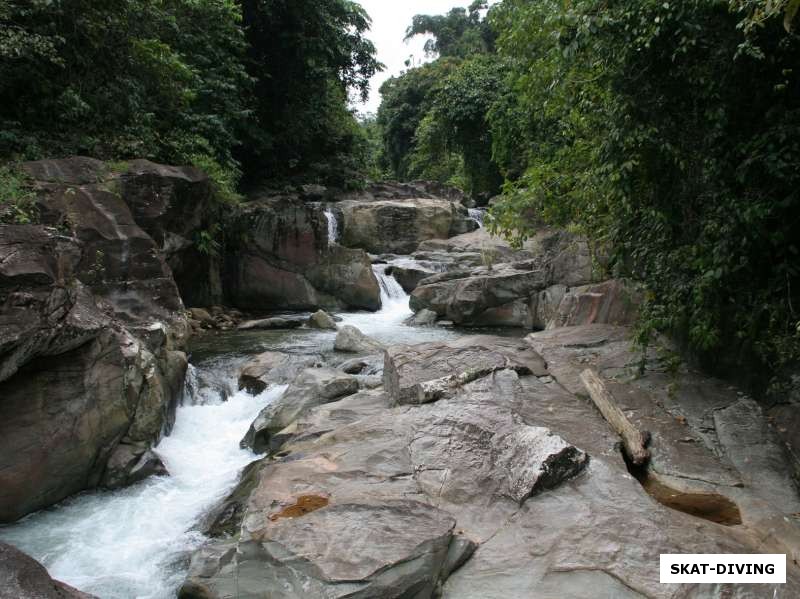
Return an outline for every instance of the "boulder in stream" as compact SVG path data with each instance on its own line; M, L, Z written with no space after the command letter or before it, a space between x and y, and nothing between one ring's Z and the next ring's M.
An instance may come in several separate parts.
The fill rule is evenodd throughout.
M363 333L357 328L351 325L346 325L340 328L335 339L334 346L335 350L341 352L370 354L384 349L383 344L369 337Z
M44 566L29 556L9 545L0 542L0 598L5 599L97 599L89 595L51 578Z
M267 389L268 385L276 385L287 384L294 380L304 369L321 366L323 361L322 357L317 355L302 355L280 352L268 351L257 355L245 364L239 374L238 383L239 389L244 389L252 395L257 395Z
M241 443L242 447L250 448L259 453L269 450L271 437L292 423L307 410L315 406L333 401L342 397L356 393L359 388L358 379L331 368L309 368L302 371L289 386L282 396L272 402L263 409L251 426Z
M319 310L310 316L306 324L308 327L323 330L331 330L335 331L338 330L338 326L333 318L328 313L323 310Z

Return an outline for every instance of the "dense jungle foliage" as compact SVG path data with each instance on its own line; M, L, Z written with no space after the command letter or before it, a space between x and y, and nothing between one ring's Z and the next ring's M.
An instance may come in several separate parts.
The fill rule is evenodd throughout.
M492 227L521 239L542 222L576 229L613 251L611 270L644 281L650 291L638 339L644 343L655 330L671 331L692 350L723 368L749 362L756 377L797 363L800 354L800 38L794 30L800 1L726 0L631 0L619 1L503 0L490 8L479 2L441 17L416 16L408 34L427 33L434 37L427 47L438 59L386 82L378 118L384 142L382 165L399 178L432 177L459 184L475 196L503 193L493 208Z
M299 177L329 180L343 186L360 177L369 147L348 106L348 92L365 93L369 79L379 67L373 45L364 36L371 22L361 6L347 0L0 0L0 159L31 159L81 154L107 159L147 158L170 163L193 163L212 171L223 186L234 187L243 170L248 182L284 180Z
M359 185L365 177L428 178L457 184L478 200L496 196L489 226L520 239L543 222L579 231L612 251L610 271L646 282L650 292L638 338L643 344L657 330L671 331L696 353L735 365L751 362L751 372L779 371L800 361L800 147L800 0L504 0L490 4L479 0L443 15L418 15L410 24L407 36L426 35L430 62L385 82L379 114L358 123L347 99L364 93L379 64L368 36L369 17L357 3L346 0L0 0L0 162L79 154L114 160L143 157L164 162L197 164L212 173L222 189L231 194L245 186L314 180L341 187ZM17 195L17 220L25 220L25 185L11 168L0 169L0 188Z

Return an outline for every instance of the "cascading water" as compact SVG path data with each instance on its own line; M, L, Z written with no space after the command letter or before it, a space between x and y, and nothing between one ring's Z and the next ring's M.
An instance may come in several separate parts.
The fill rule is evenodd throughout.
M472 208L468 210L470 218L476 222L480 228L484 228L484 222L486 213L485 209L476 208Z
M385 273L391 264L374 264L372 268L380 286L382 305L381 309L376 313L351 313L342 315L343 323L353 325L366 334L386 344L411 343L417 343L455 337L456 334L445 329L433 327L410 327L406 325L406 321L413 313L409 306L409 296L403 289L394 277ZM411 263L414 259L408 258L399 258L392 263Z
M338 222L334 213L330 208L326 208L324 212L325 216L327 220L328 230L328 245L335 245L338 241Z
M258 456L239 448L239 443L254 418L265 405L280 396L286 387L275 387L254 398L243 392L234 393L226 402L220 401L218 393L206 393L196 370L189 375L186 394L192 401L179 408L174 429L156 449L172 476L152 478L132 487L114 492L91 492L73 498L54 508L37 513L12 526L0 529L0 537L40 560L54 577L103 599L164 599L174 597L185 576L185 564L188 553L201 545L204 539L195 529L201 517L228 493L237 481L239 471ZM219 372L220 379L231 375Z

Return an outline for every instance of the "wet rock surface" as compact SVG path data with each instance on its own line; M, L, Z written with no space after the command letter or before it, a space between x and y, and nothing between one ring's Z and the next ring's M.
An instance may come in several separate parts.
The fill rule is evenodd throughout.
M305 412L314 407L357 392L360 384L354 377L330 368L308 368L299 373L281 397L264 408L254 422L241 443L242 447L250 448L259 453L266 451L270 446L272 437L293 423Z
M362 333L359 329L351 325L345 325L339 329L334 344L334 349L339 352L367 354L383 350L384 346L379 342Z
M6 544L0 542L0 598L5 599L96 599L50 577L46 569L32 558Z

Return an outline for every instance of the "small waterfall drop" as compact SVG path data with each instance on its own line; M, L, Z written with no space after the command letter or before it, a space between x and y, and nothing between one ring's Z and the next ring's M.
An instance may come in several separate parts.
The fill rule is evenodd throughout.
M325 216L327 220L328 230L328 242L329 246L335 245L338 241L339 232L338 229L338 222L334 213L331 208L326 208L324 212Z
M389 305L400 303L407 306L409 297L394 277L386 273L389 265L385 264L377 264L373 266L373 270L378 280L381 289L382 311Z
M486 210L479 208L472 208L468 209L469 217L473 220L478 224L479 228L484 228L484 222L486 214Z

